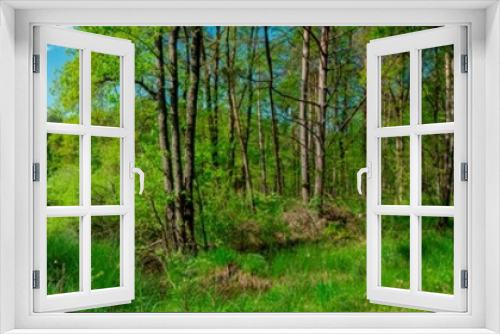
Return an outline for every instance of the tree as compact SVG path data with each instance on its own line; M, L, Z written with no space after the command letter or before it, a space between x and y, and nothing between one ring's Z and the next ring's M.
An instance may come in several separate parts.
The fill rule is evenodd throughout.
M283 183L282 166L280 154L280 149L278 127L278 123L276 117L275 105L273 97L273 81L274 77L273 72L273 64L271 54L271 50L270 46L269 37L268 27L265 25L264 30L266 57L269 73L269 82L268 86L269 100L270 105L272 137L273 141L274 149L274 154L276 166L275 177L275 186L276 192L281 196L283 192Z
M184 216L187 228L185 238L188 249L195 254L197 253L197 246L195 238L194 220L195 216L194 206L193 185L195 177L195 143L196 123L198 96L199 84L201 47L203 35L201 27L192 27L191 30L192 35L190 48L190 57L189 72L190 80L187 98L186 113L185 142L184 140L185 148L184 185L186 196L184 212Z
M302 198L305 203L308 203L310 195L309 192L310 183L309 176L309 162L308 139L308 119L306 101L309 97L308 91L309 67L309 55L310 51L309 38L309 31L311 27L307 27L303 29L302 65L301 79L300 86L299 118L300 136L299 140L300 146L301 170L301 186Z
M176 222L174 226L174 240L176 243L176 249L181 248L185 241L183 237L185 228L184 217L184 187L182 173L180 139L178 96L179 87L178 68L178 53L177 48L180 28L176 26L172 28L169 43L169 68L171 85L169 89L170 95L170 112L172 131L172 138L171 142L172 150L173 172L174 189L175 193L174 204Z
M315 196L319 199L321 208L321 206L324 189L325 157L325 146L326 124L327 96L328 47L329 33L329 27L324 25L321 29L321 34L318 73L318 103L316 119L315 144Z
M260 188L263 193L267 195L268 194L267 175L266 155L265 142L265 135L263 129L261 107L261 100L260 93L261 89L260 84L261 79L260 70L259 68L258 79L259 83L257 89L257 106L258 128L259 155L260 177Z

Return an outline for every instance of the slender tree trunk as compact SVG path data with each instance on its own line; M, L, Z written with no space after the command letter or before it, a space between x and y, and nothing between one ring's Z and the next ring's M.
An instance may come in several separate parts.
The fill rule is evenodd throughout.
M232 111L236 129L238 140L240 145L240 149L243 168L245 176L245 180L247 192L247 194L249 197L251 210L254 211L254 201L252 180L250 170L248 158L247 153L245 147L245 141L241 123L239 115L239 111L236 105L234 94L234 80L228 73L228 86L230 94L230 106Z
M254 71L254 63L257 39L254 37L256 28L253 25L250 29L249 40L247 47L248 55L248 60L247 58L248 66L247 80L248 86L248 99L246 119L246 128L244 137L244 141L245 147L244 147L246 154L248 151L248 144L250 137L251 124L251 120L253 112L254 92L254 88L253 84L254 78L253 79Z
M228 84L228 98L230 106L229 118L229 129L228 133L229 143L229 158L227 170L228 170L229 181L232 183L235 164L235 154L234 131L234 115L232 109L236 107L236 102L233 97L229 91L229 82ZM233 67L233 60L231 56L230 33L231 27L226 27L226 51L227 71L231 71ZM234 190L237 190L236 183L234 181ZM236 35L236 27L235 30L235 37Z
M239 113L239 109L237 105L235 94L236 86L235 88L234 70L233 66L234 62L230 61L231 67L228 66L227 76L227 80L229 100L230 107L233 118L237 136L240 146L242 165L244 175L245 179L246 189L247 194L249 197L251 211L255 210L254 209L254 200L252 180L249 163L246 146L246 140L243 131ZM250 83L252 80L253 72L250 68L249 77ZM248 123L248 128L250 125ZM252 33L253 36L253 30Z
M165 69L163 45L163 28L160 28L155 37L154 46L157 57L156 58L156 66L158 73L156 80L157 92L156 97L158 108L159 140L159 144L162 158L162 163L164 178L164 187L167 197L173 192L173 183L171 159L170 145L169 144L168 121L167 117L168 111L166 102L165 87L166 78ZM166 201L165 208L166 220L172 234L172 238L175 246L177 243L177 230L174 224L174 204L170 201Z
M302 198L305 204L309 202L310 194L309 163L308 140L308 122L307 107L305 102L309 97L308 90L309 84L308 80L309 76L309 55L310 51L309 32L310 27L306 27L303 31L302 63L300 94L299 114L300 134L299 138L300 146L301 170L301 186Z
M213 85L214 91L214 96L213 111L209 115L209 128L211 144L211 153L212 163L215 168L219 167L218 166L218 102L218 84L219 78L218 76L220 60L220 47L221 31L221 27L217 26L216 29L216 38L215 42L214 63L215 61L214 70L214 81Z
M199 85L201 45L203 36L202 27L192 27L191 50L189 71L190 77L190 85L188 91L188 95L186 109L185 147L184 185L186 194L185 208L184 211L187 228L186 242L189 250L197 254L197 246L195 238L194 223L194 218L195 214L194 209L193 185L195 177L195 144L196 122L198 95Z
M266 154L265 143L265 135L263 130L262 121L261 107L260 90L260 82L261 78L259 69L258 79L259 83L257 90L257 110L258 122L259 144L259 154L260 176L261 192L267 195L268 194L267 177Z
M169 68L171 85L169 89L170 97L170 112L172 131L172 138L171 142L172 152L174 191L174 203L176 223L175 226L175 234L177 239L176 248L182 248L185 241L182 236L185 235L184 212L184 191L181 162L180 141L179 108L178 107L179 82L178 75L178 58L177 47L180 27L173 26L172 29L169 44Z
M268 89L269 93L270 109L271 116L272 134L274 150L274 154L276 163L276 192L281 196L283 192L283 184L282 167L280 153L278 126L276 117L275 112L275 107L273 97L273 70L271 53L269 39L268 27L265 25L264 29L266 56L269 72L269 82Z
M329 29L328 25L321 28L320 52L320 56L318 76L318 101L317 120L315 138L316 143L315 148L315 195L319 200L320 209L322 204L322 199L324 191L325 156L325 143L326 121L327 97L327 75L328 49Z

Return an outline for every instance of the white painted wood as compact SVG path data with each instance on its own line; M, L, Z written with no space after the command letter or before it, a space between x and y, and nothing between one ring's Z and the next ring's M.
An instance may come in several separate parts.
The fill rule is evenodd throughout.
M409 9L413 10L418 9L448 9L452 7L456 9L484 9L491 5L495 1L476 1L472 0L466 1L459 1L451 7L449 1L438 0L434 1L402 1L396 5L391 1L326 1L322 0L302 1L273 0L269 1L250 0L233 2L218 0L203 1L197 0L184 1L176 0L161 1L147 0L101 0L97 2L90 0L74 0L62 3L56 0L49 1L25 0L8 0L4 1L17 9L97 9L138 9L136 8L157 10L161 9L176 10L183 9L210 9L217 8L240 9L254 9L256 5L264 9L294 9L305 10L318 9L322 10L327 9L356 9L360 10L365 9Z
M467 162L467 75L460 72L461 55L467 53L465 27L454 26L413 33L371 41L367 48L368 75L367 80L368 89L367 116L367 160L372 162L373 178L367 180L368 188L367 203L367 298L373 302L391 305L399 305L417 309L467 312L467 289L461 289L461 280L460 271L467 268L467 183L460 180L460 162ZM421 124L421 49L454 44L454 122L439 124ZM454 217L454 295L430 293L421 291L421 216ZM454 199L455 207L429 206L421 206L421 135L437 134L454 132ZM410 126L403 126L382 128L380 120L381 101L380 57L386 55L410 51ZM381 215L404 215L410 217L410 290L381 287L381 281ZM380 170L381 158L380 137L410 136L410 206L396 206L381 205L381 174Z
M484 175L487 175L487 181L484 188L486 196L485 205L485 211L488 216L487 220L493 223L486 226L486 255L485 259L486 265L486 288L488 292L485 297L486 311L486 328L500 333L500 262L498 258L500 251L500 242L496 239L500 234L500 205L500 174L499 170L500 162L500 112L500 65L500 3L498 2L488 8L486 12L486 27L490 33L486 38L486 66L488 73L495 73L486 79L487 90L485 99L487 106L486 110L487 116L486 132L488 139L485 144L486 160Z
M109 137L122 138L127 136L131 133L128 129L111 127L71 124L57 123L47 122L47 133L53 133L73 135L84 135L89 134L92 136Z
M12 306L15 302L15 265L13 254L15 226L15 191L16 187L15 180L15 160L16 152L13 144L15 136L15 104L14 100L15 90L15 10L4 2L0 2L0 333L15 328L15 312Z
M124 166L125 160L134 160L134 45L129 41L60 28L39 26L35 27L34 46L35 53L40 54L40 73L34 76L34 90L35 94L34 109L35 120L34 129L35 136L34 160L40 163L40 181L34 187L34 239L35 247L34 270L40 270L40 289L34 290L34 312L61 312L91 308L105 304L129 303L134 297L134 180L124 176L126 172ZM52 295L47 295L47 240L46 217L80 217L80 292ZM74 48L80 51L80 124L69 124L47 123L47 92L47 48L49 44ZM78 135L80 139L80 206L47 207L46 192L47 183L46 152L46 143L47 133ZM121 126L116 128L91 125L91 58L93 52L103 52L121 56L120 76L121 80ZM120 233L121 239L120 273L122 278L119 287L100 290L92 290L91 281L92 274L91 261L91 224L92 216L106 216L109 215L121 215ZM117 137L121 139L121 165L120 180L121 205L113 206L91 206L91 136Z

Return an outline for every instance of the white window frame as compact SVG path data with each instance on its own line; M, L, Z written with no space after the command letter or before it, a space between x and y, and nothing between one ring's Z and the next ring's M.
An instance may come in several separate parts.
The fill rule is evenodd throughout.
M5 27L15 28L15 65L12 56L12 43L0 54L7 63L0 63L0 71L8 76L0 80L1 107L0 120L15 128L15 149L10 148L11 143L0 142L0 153L3 158L0 172L15 172L15 226L7 219L13 215L0 216L0 236L2 244L0 251L0 299L2 330L16 329L13 333L36 333L38 329L60 329L61 333L77 332L76 329L88 329L87 333L98 333L114 330L140 328L135 332L144 332L146 328L175 332L176 328L188 328L221 333L239 332L233 329L256 328L255 332L283 332L286 328L293 332L338 332L342 329L350 329L350 333L369 333L385 327L382 332L404 333L418 327L420 332L448 332L487 333L500 331L500 267L498 258L500 239L499 219L500 177L498 170L500 158L499 146L500 118L498 114L500 83L500 46L499 40L500 20L497 2L422 2L419 6L416 2L404 9L402 2L398 2L399 9L388 9L395 4L377 0L369 3L340 1L333 5L310 2L273 3L270 7L263 3L241 3L225 9L215 2L208 2L203 6L171 3L169 8L157 9L117 9L121 4L86 2L87 9L39 10L45 6L55 5L38 1L39 9L16 11L14 24L8 4L2 3L2 34L9 34ZM468 206L470 243L468 247L469 288L468 293L469 308L467 313L400 314L388 313L238 314L34 314L30 284L32 261L30 254L32 242L32 183L30 179L32 149L32 105L27 97L32 96L31 56L32 26L38 24L85 25L349 25L438 25L461 24L469 27L469 77L468 151L470 155ZM15 93L15 116L5 112L5 105L13 102L5 92ZM0 209L6 208L9 190L0 187ZM116 10L88 9L106 4ZM15 291L10 293L8 284L15 282ZM143 7L160 5L145 1ZM6 65L15 66L15 73ZM486 156L485 147L492 151ZM486 172L491 172L486 183ZM8 3L16 6L16 0ZM462 5L462 9L450 8Z
M34 53L39 55L39 73L33 74L34 92L33 100L34 116L34 162L39 163L39 181L33 184L34 214L33 228L34 234L33 270L39 270L39 289L34 289L34 312L70 311L128 303L135 297L135 253L134 249L135 207L134 179L129 176L134 163L135 150L134 93L134 44L127 40L50 26L35 26L34 31ZM72 49L78 51L80 60L79 79L79 124L52 123L47 121L47 45L55 45ZM47 221L48 217L75 217L79 219L79 245L80 249L79 264L79 291L75 292L47 295ZM79 172L79 191L80 197L78 206L47 206L47 135L49 134L79 135ZM93 216L119 216L120 256L120 286L94 290L91 286L91 220ZM94 52L119 57L120 98L119 127L98 126L91 124L91 106L92 102L91 89L91 57ZM120 141L120 153L118 157L120 165L120 205L92 205L91 192L91 137L100 137L115 138Z
M461 163L467 163L467 135L466 126L467 104L467 73L461 72L461 56L467 54L466 27L456 25L373 40L367 46L367 161L371 176L367 180L367 298L374 303L437 311L449 311L464 312L467 308L467 290L461 287L461 270L467 270L467 190L468 182L461 181L460 173ZM454 84L454 121L446 123L422 124L422 49L451 45L454 51L454 66L453 70ZM453 250L453 294L447 294L422 291L422 249L421 220L423 216L436 217L454 217ZM454 133L454 164L453 168L454 180L454 206L436 206L422 205L422 148L421 135L432 135ZM382 56L409 53L409 91L410 97L409 114L410 124L401 126L385 126L382 122L382 77ZM382 286L382 225L383 218L391 215L408 217L410 258L409 265L409 289L404 289ZM410 205L385 205L381 202L382 194L382 162L385 157L382 154L382 140L389 137L407 137L410 142L408 167L410 171L409 192Z

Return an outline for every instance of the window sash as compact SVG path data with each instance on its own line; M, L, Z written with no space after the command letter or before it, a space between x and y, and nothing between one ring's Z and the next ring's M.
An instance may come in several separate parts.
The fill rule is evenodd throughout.
M128 41L66 29L42 26L34 28L34 54L40 54L40 73L34 74L34 161L40 163L40 182L34 183L34 257L33 270L40 270L40 288L34 290L34 312L72 311L97 307L104 305L126 303L134 298L134 182L129 176L128 170L129 162L134 160L134 45ZM80 124L63 124L47 122L47 45L56 45L80 50ZM47 217L80 217L79 239L80 255L79 253L80 292L47 295ZM80 177L80 206L63 206L47 207L47 133L78 135L80 139L80 159L79 163ZM120 214L120 287L92 290L91 283L91 216L111 215ZM91 52L112 54L120 57L120 112L121 126L116 128L91 125ZM111 137L120 138L120 205L96 206L91 204L91 136Z
M374 303L427 310L454 311L463 312L467 311L467 289L462 289L460 270L467 270L467 182L460 181L460 164L467 161L467 152L466 137L467 75L460 73L461 55L467 53L465 39L466 34L465 27L455 26L434 29L375 40L370 42L367 47L367 160L372 165L372 178L367 180L367 298ZM454 217L454 295L448 295L421 291L421 216ZM454 44L454 123L420 124L421 104L421 50ZM454 206L444 207L422 206L420 201L421 191L421 134L454 133ZM403 53L410 52L410 126L381 127L381 56ZM410 290L385 287L381 286L382 270L381 258L382 230L381 219L383 214L410 216ZM381 137L410 136L410 206L381 205Z

